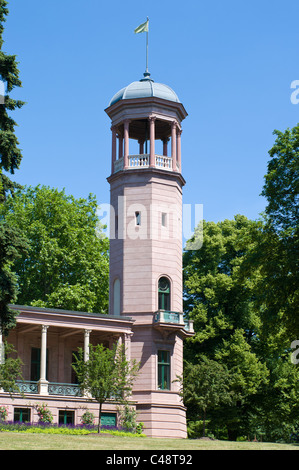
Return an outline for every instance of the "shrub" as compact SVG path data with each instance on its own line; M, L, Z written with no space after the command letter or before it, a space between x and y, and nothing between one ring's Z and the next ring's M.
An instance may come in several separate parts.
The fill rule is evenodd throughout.
M5 421L8 415L8 407L2 406L0 406L0 421Z
M87 410L86 410L84 414L82 415L81 420L82 425L93 425L95 421L95 417L93 413Z
M42 423L52 423L53 421L53 416L51 412L45 403L40 404L42 405L38 404L35 407L37 411L39 418L39 422Z
M83 434L97 433L97 425L60 425L45 423L38 423L34 424L21 422L6 422L0 421L0 431L20 432L33 433L60 434L85 435ZM101 433L109 433L116 436L137 437L145 437L145 434L138 434L127 432L123 430L118 430L115 428L109 427L101 427Z
M127 404L125 404L123 408L119 409L120 415L120 420L122 427L125 431L130 432L136 434L142 434L144 424L141 422L137 424L137 413L135 409Z

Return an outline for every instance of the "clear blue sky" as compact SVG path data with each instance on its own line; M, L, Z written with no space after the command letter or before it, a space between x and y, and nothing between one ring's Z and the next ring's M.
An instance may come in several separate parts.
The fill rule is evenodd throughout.
M149 67L153 80L165 83L174 89L188 112L188 117L183 123L182 146L183 175L187 182L184 191L184 203L203 204L203 215L206 220L218 221L232 218L237 212L255 220L265 208L265 200L260 196L269 158L268 151L274 143L273 130L296 126L299 121L299 106L291 103L291 82L299 79L298 47L299 43L299 0L252 0L248 2L237 0L193 1L163 0L140 1L66 0L10 0L8 17L4 35L4 51L17 55L23 88L14 92L13 96L27 102L26 106L12 114L19 126L16 131L23 153L22 165L13 178L22 184L33 185L41 184L62 189L76 197L86 197L90 193L95 194L99 204L109 202L109 186L105 178L110 175L111 136L109 119L104 111L113 95L124 86L141 78L145 68L145 34L134 35L134 29L148 17L150 21L149 44Z

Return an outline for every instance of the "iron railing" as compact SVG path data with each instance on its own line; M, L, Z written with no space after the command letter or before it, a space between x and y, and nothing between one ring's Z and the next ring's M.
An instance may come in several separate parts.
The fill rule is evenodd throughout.
M16 381L17 385L21 393L38 393L38 382L34 381Z
M48 384L48 391L49 395L53 395L72 396L82 396L82 394L80 388L78 384L60 383L52 383L52 382Z
M82 393L78 384L62 383L58 383L48 382L48 394L50 395L69 396L73 397L78 396L82 396ZM20 392L26 394L39 394L39 381L16 381Z
M171 311L163 310L159 310L155 312L154 318L154 322L157 323L166 323L182 325L186 331L191 332L193 332L193 321L183 315L183 313Z

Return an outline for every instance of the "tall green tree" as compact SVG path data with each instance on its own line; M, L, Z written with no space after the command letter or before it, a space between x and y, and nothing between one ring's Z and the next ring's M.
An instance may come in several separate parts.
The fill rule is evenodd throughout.
M278 291L273 293L273 304L267 302L268 293L263 290L272 288L266 275L268 269L272 276L281 272L281 266L287 266L287 262L281 249L279 236L269 229L267 217L264 221L250 221L242 216L236 216L233 220L216 223L204 221L203 244L201 250L184 252L184 262L185 308L194 321L195 335L185 342L184 356L187 362L186 373L200 363L203 356L220 364L227 369L229 376L229 391L231 398L231 404L224 403L210 407L207 412L208 431L224 438L234 439L238 436L260 436L265 440L288 439L296 427L298 420L298 401L296 397L298 385L298 367L290 362L290 338L287 334L287 326L279 300L283 283ZM186 411L191 428L198 419L193 407L188 406ZM270 304L275 306L274 316L275 322L270 321Z
M269 382L269 370L267 366L265 358L259 356L256 350L249 343L245 333L242 329L236 329L228 340L224 340L219 345L215 354L215 360L226 367L229 372L229 389L232 401L230 406L224 406L219 416L224 415L223 425L227 431L229 440L235 440L240 435L245 434L249 427L249 421L247 414L251 404L257 395L261 395L261 392L266 390L266 387Z
M26 256L28 245L26 239L18 229L12 227L3 220L0 219L0 329L5 335L15 324L15 311L9 308L9 304L15 302L17 298L18 288L17 276L14 271L13 265L22 255Z
M273 146L269 152L271 158L268 164L267 173L265 176L265 183L261 194L266 197L268 204L265 211L276 232L287 232L287 236L293 236L298 233L299 201L298 195L299 193L299 122L294 128L288 129L284 132L276 130L272 133L277 136Z
M279 329L283 323L290 342L299 336L299 317L298 313L299 299L299 176L299 124L292 129L287 129L284 133L275 129L276 140L269 152L271 158L268 164L268 168L262 193L267 198L266 215L266 224L259 237L257 248L249 260L253 267L258 263L261 268L262 277L260 282L259 299L260 305L264 305L264 315L268 328L275 327Z
M74 361L73 367L77 375L80 387L99 403L98 432L100 432L102 408L102 405L108 400L120 401L122 403L126 403L131 393L134 380L138 372L139 365L134 361L129 361L126 357L124 348L116 345L111 349L105 348L101 343L95 346L90 345L89 356L87 360L84 360L84 351L80 347Z
M269 367L270 371L268 384L260 390L260 393L252 397L247 408L247 432L252 435L260 435L264 441L283 441L287 442L292 439L292 435L297 434L297 443L299 426L298 420L299 412L299 403L298 399L299 393L299 369L285 357L276 357L274 361L271 357L272 364Z
M1 210L8 194L13 192L15 188L20 186L9 178L8 174L12 174L19 168L22 157L15 131L16 122L11 118L10 113L15 110L22 107L24 103L22 101L13 99L9 94L17 87L21 87L21 82L19 76L18 64L15 55L9 55L3 51L3 41L4 24L8 14L7 1L0 0L0 80L5 86L5 96L0 96L1 103L0 104L0 208ZM16 276L13 271L12 266L15 261L26 249L26 237L22 236L18 230L10 226L8 222L4 220L3 213L0 217L0 328L5 334L15 324L15 312L9 309L8 305L16 300L18 289Z
M227 220L217 223L203 221L203 246L198 250L192 250L184 252L184 285L185 311L189 313L194 322L196 332L194 337L188 344L194 344L192 355L194 355L194 349L205 354L214 354L216 348L223 339L229 338L235 329L240 328L244 330L249 342L254 340L259 324L258 314L253 305L253 296L257 273L252 273L250 277L242 279L240 275L240 269L251 242L247 235L256 223L241 215L237 215L233 220Z
M187 364L184 370L184 376L182 382L182 390L181 394L183 398L183 402L188 408L189 413L195 422L202 422L202 436L205 437L206 433L206 427L207 411L217 408L221 405L226 404L230 404L232 399L229 388L229 373L226 367L219 362L208 358L202 355L197 364Z
M186 342L184 356L191 365L190 370L199 363L204 356L226 368L229 377L228 388L232 403L223 403L219 406L210 407L207 412L213 432L219 425L224 433L232 439L241 434L244 412L252 396L256 396L267 382L269 372L264 359L259 353L261 349L260 342L261 317L254 301L256 287L260 274L258 269L250 273L250 276L243 277L242 266L248 251L255 242L251 240L250 234L261 223L252 221L238 214L234 219L216 223L203 221L203 246L198 250L184 252L184 286L185 308L194 322L195 335ZM195 420L192 410L188 409L188 419ZM217 415L215 419L216 407Z
M204 221L202 249L184 252L184 279L185 309L194 321L195 335L186 342L185 357L192 365L196 365L204 354L210 359L218 361L228 369L230 377L229 388L234 403L230 406L224 405L209 410L209 427L225 435L225 429L232 440L238 435L259 434L266 440L289 439L292 431L298 428L298 366L290 362L290 349L292 341L299 338L298 294L299 278L298 261L299 257L298 226L299 152L299 125L284 132L275 131L276 141L269 153L270 159L262 193L268 203L262 221L249 221L241 216L236 216L234 221L224 221L217 224ZM192 411L188 410L189 419L195 420Z
M97 213L97 203L95 197L91 195L86 199L82 198L76 199L56 189L38 186L34 188L29 187L16 191L13 197L9 197L6 202L4 215L10 226L16 228L28 238L30 247L27 254L15 261L14 269L18 277L19 293L17 300L18 304L95 312L108 313L108 301L109 263L108 258L109 240L103 236Z
M17 87L22 86L19 76L18 63L15 55L6 54L3 50L3 39L4 25L7 16L9 12L7 7L8 2L4 0L0 0L0 80L5 83L6 93L4 97L4 103L0 105L0 173L1 189L0 200L4 200L8 192L12 192L15 187L20 187L16 183L12 182L5 172L12 174L19 168L21 162L22 156L18 140L15 134L15 130L16 122L10 117L10 112L22 107L25 102L13 99L9 94Z

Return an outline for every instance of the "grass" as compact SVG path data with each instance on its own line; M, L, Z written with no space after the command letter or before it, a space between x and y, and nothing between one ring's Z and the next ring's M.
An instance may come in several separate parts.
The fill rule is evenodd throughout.
M36 434L34 433L13 432L0 432L0 450L105 450L125 450L144 451L153 450L157 451L161 450L178 451L219 450L299 450L299 445L267 443L259 442L249 442L213 441L184 439L162 439L148 438L128 437L110 436L106 434L100 435L91 434L87 435Z

